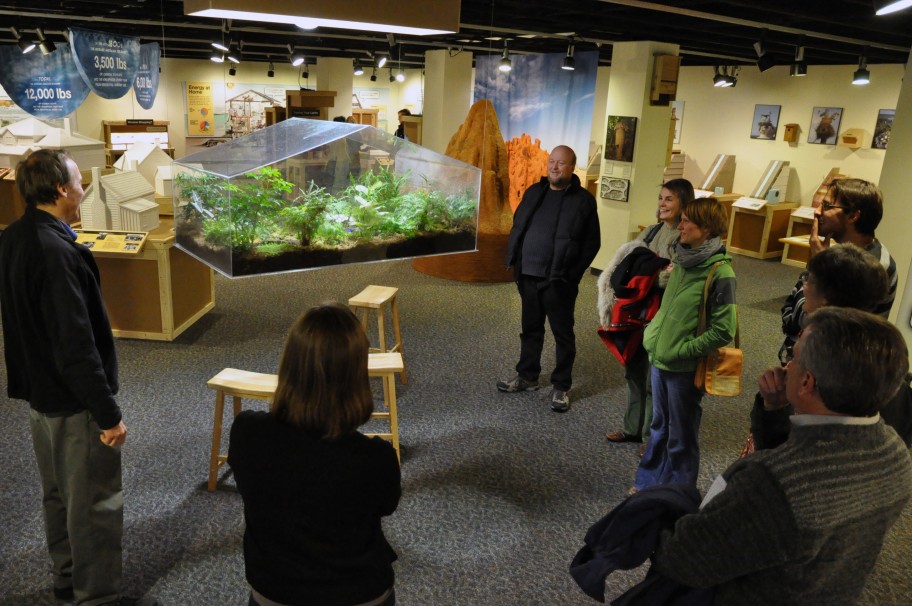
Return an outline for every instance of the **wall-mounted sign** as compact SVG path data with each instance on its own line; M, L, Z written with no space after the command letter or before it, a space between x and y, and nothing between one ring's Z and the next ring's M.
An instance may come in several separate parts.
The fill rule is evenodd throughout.
M157 94L159 83L159 70L161 50L157 42L140 45L140 53L139 64L133 82L133 86L137 102L143 109L151 109Z
M133 85L140 57L140 47L139 38L135 37L118 35L71 27L69 39L78 71L90 89L100 97L107 99L115 99L125 96Z
M214 107L212 87L211 82L197 81L186 83L187 117L188 122L187 129L187 136L211 136L215 133L214 128Z
M60 45L55 51L48 55L35 52L23 56L17 45L1 45L0 50L0 84L15 104L33 116L46 119L61 118L70 114L85 100L89 90L78 71L69 48Z

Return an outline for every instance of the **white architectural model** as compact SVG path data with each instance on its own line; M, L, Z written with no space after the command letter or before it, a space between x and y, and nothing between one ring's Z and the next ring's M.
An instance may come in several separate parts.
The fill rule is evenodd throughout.
M84 170L95 167L105 167L105 145L103 141L93 139L72 131L69 119L64 119L64 128L57 128L44 123L34 118L29 118L9 125L0 130L0 167L13 168L33 151L39 149L63 149L69 152L79 167Z
M137 231L150 231L159 225L159 205L153 201L155 188L137 171L122 172L101 176L100 171L96 166L93 170L92 184L86 189L84 198L81 204L81 216L83 229L94 230Z
M156 179L156 171L161 166L170 166L172 160L170 156L161 149L158 143L136 142L113 164L116 171L122 171L137 170L149 183L154 183Z
M155 185L155 194L158 196L172 196L172 167L170 163L166 165L159 166L156 172L154 181Z

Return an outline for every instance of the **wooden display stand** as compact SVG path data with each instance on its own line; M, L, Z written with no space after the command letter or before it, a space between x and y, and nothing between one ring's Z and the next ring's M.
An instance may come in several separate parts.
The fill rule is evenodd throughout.
M716 187L722 187L725 192L732 192L735 169L735 155L721 154L715 158L706 175L704 182L700 185L699 189L714 191Z
M25 210L25 203L20 194L15 182L15 170L9 170L7 174L0 178L0 229L4 229L11 223L23 215Z
M404 131L408 141L420 145L422 144L422 116L402 116L401 120L404 127Z
M147 120L111 121L105 120L102 123L108 166L113 165L131 145L137 142L155 143L156 138L160 145L164 145L163 149L169 156L174 157L174 148L170 146L168 130L169 121Z
M288 90L286 94L286 118L292 118L296 117L304 118L328 120L329 108L334 107L336 91L314 91L302 90L298 91Z
M379 110L372 108L353 108L353 118L357 124L364 124L375 127L378 127L378 118Z
M808 238L811 231L813 220L801 216L791 215L789 221L786 236L779 241L784 244L783 255L781 261L783 264L796 267L805 268L809 259L809 251Z
M732 206L728 232L727 247L729 252L762 259L778 258L782 255L784 246L779 240L785 236L791 212L797 207L798 203L781 203L779 204L767 204L759 210L754 210Z
M142 252L133 257L95 251L95 257L101 274L102 292L115 337L171 341L193 324L214 307L215 290L213 270L174 246L173 219L163 217L158 228L150 232Z

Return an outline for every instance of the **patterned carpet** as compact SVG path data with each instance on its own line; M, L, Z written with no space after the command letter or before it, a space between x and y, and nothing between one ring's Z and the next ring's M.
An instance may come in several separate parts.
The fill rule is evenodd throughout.
M561 416L548 410L548 391L501 395L494 387L496 379L510 376L518 352L519 300L512 284L484 285L449 282L417 273L404 261L335 268L292 274L217 281L216 309L172 343L118 340L122 390L119 399L130 434L123 449L126 508L125 583L129 594L155 593L166 606L243 605L247 594L241 549L243 527L241 501L226 470L221 474L220 489L212 495L205 490L214 398L205 381L225 366L274 373L287 329L300 312L318 301L346 300L369 283L398 286L409 385L398 387L403 463L403 497L398 511L384 522L387 536L398 553L396 593L401 606L590 604L566 570L589 525L623 499L638 462L637 444L607 445L603 432L620 428L626 400L622 370L596 336L595 277L586 275L577 308L578 352L572 410ZM54 605L40 514L38 486L24 402L0 399L0 562L0 605ZM774 358L780 344L778 306L796 278L797 269L736 256L743 347L746 353L745 396L703 401L701 491L735 458L745 437L755 378ZM862 603L871 605L912 604L908 562L912 561L912 516L909 507L888 540ZM609 598L622 592L642 574L643 570L612 574L607 585ZM549 372L554 358L550 333L542 366Z

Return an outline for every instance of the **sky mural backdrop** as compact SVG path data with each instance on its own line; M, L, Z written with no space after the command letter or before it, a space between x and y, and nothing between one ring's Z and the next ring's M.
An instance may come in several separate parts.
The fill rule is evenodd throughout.
M595 90L598 52L575 53L576 70L572 71L561 70L564 54L511 55L513 71L504 74L498 70L501 55L479 56L476 60L476 78L473 100L488 99L494 104L502 134L507 141L524 133L541 140L541 147L547 151L560 144L568 145L577 153L579 166L583 167L588 158Z

